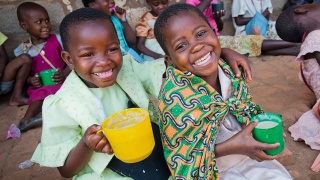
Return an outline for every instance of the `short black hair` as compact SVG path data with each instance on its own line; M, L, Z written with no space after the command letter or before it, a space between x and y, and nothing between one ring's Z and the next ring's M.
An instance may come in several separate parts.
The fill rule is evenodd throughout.
M300 20L298 16L294 13L295 6L294 6L292 7L291 7L282 12L277 19L276 24L276 28L278 36L282 39L286 41L300 43L298 42L302 42L303 34L306 32L307 28Z
M89 7L89 3L95 2L95 0L82 0L82 2L84 6L85 7Z
M210 25L207 19L200 10L196 7L192 5L183 3L176 3L178 4L174 4L165 9L159 16L156 21L154 27L154 33L157 40L161 47L168 56L169 54L167 49L165 46L165 42L166 38L164 35L167 29L167 27L166 29L167 24L171 18L176 16L180 14L180 13L187 12L189 13L192 12L199 16L202 19L210 26Z
M44 10L46 13L47 11L44 7L39 4L32 2L25 2L23 3L22 3L18 6L17 11L17 15L19 22L20 22L25 20L23 16L25 15L25 13L31 10Z
M111 18L106 14L96 9L90 8L80 8L70 13L64 17L60 25L59 31L60 31L61 38L63 46L65 51L69 52L69 48L70 34L72 31L72 27L76 25L78 25L85 22L92 21L107 20L111 23L114 30L115 31Z

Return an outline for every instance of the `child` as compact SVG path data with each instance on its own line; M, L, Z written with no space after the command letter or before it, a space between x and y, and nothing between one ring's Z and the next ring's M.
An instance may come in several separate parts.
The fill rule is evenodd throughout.
M278 33L281 38L287 41L294 42L302 42L300 54L297 57L297 61L301 63L299 77L314 93L318 102L313 106L312 110L308 111L302 115L296 123L289 128L291 135L296 141L301 139L313 149L320 150L320 38L320 4L307 4L305 5L300 5L289 8L281 13L277 20L276 27ZM314 164L310 169L318 172L320 169L320 157L319 155Z
M7 39L7 37L0 32L0 88L0 94L6 94L12 90L13 88L13 92L10 98L9 104L15 106L17 106L26 105L27 103L28 98L23 95L27 78L28 78L30 72L32 60L30 56L26 54L22 54L19 56L8 62L8 56L3 44Z
M213 13L212 11L211 2L217 2L217 0L186 0L186 3L196 6L202 11L205 16L210 23L211 27L215 29L219 39L222 48L229 48L241 54L249 54L249 57L253 57L263 55L297 55L299 50L299 44L286 42L281 40L266 40L263 36L259 35L246 35L228 36L222 35L221 37L218 31L222 30L223 26L223 22L221 18L225 13L224 9L218 13Z
M126 18L126 10L121 8L117 6L115 6L115 1L113 0L82 0L84 6L100 10L101 11L110 16L111 16L113 24L114 24L120 43L121 50L123 55L126 54L130 54L137 61L141 63L145 60L140 56L133 49L128 46L127 42L132 45L136 45L136 39L134 31L133 31L128 22Z
M164 160L159 133L154 130L156 142L156 146L152 154L146 159L138 163L129 164L123 163L112 155L112 148L103 134L96 132L102 128L98 125L108 116L123 109L130 108L129 104L151 110L152 108L148 94L157 97L160 88L165 67L163 63L156 61L139 64L144 74L136 74L132 67L135 62L128 56L122 56L117 35L110 17L101 11L91 8L83 8L72 12L63 19L60 26L60 32L64 49L62 56L72 71L65 81L61 88L57 93L46 98L43 105L43 127L41 141L31 159L45 166L57 167L63 177L70 177L88 179L150 179L153 175L155 179L168 179L170 173ZM152 119L157 124L159 119ZM157 115L154 110L154 118ZM157 146L157 139L160 140Z
M262 14L265 19L268 23L267 32L265 36L268 39L276 39L280 40L280 39L277 34L275 28L275 22L273 21L269 21L269 17L273 10L272 4L271 0L262 0L264 1L258 0L233 0L232 3L232 11L233 23L235 30L235 35L247 35L245 28L245 27L249 22L255 15L257 13L258 13ZM263 31L259 29L254 29L255 34L261 34L259 33Z
M36 117L41 111L42 104L44 98L51 94L54 94L60 87L64 79L63 77L68 74L69 70L64 62L61 58L60 54L62 50L62 47L59 41L59 36L54 34L50 34L51 26L48 14L45 8L38 4L30 2L26 2L19 5L17 11L18 18L20 25L30 36L29 40L22 43L14 50L15 55L19 56L23 54L27 54L32 57L32 65L30 75L27 80L30 85L27 90L29 97L28 102L29 106L25 115L20 121L18 127L22 132L39 125L43 122L41 117ZM45 61L44 56L59 70L51 77L56 83L56 85L49 86L42 86L39 76L39 73L44 70L53 68Z
M248 87L243 78L235 78L233 71L223 60L219 60L221 49L217 36L210 26L205 16L194 6L186 4L175 4L167 8L158 18L155 24L155 36L165 53L165 58L170 65L167 69L165 82L159 97L159 109L161 114L160 129L166 160L173 176L177 179L273 179L291 179L289 174L282 165L275 160L275 156L268 156L261 150L273 149L280 144L266 144L255 141L251 135L252 129L257 125L257 121L249 123L248 113L251 117L262 111L258 105L252 102ZM242 125L248 125L242 129Z
M147 0L148 5L151 7L151 11L144 14L140 19L136 26L137 35L138 41L137 45L138 49L144 53L144 59L148 61L163 57L165 54L157 41L154 36L154 23L160 14L164 9L168 7L168 0ZM227 62L237 73L237 77L240 76L240 72L237 67L233 65L235 61L242 62L246 62L244 57L238 53L227 48L223 48L221 55ZM247 74L248 83L251 79L251 74ZM247 66L247 63L243 64L243 65ZM247 69L249 68L244 68Z

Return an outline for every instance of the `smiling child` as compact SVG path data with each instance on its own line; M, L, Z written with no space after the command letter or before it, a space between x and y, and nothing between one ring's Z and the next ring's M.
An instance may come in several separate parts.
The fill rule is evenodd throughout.
M174 179L239 179L243 180L270 179L291 179L290 175L282 165L275 160L275 156L266 155L262 150L272 149L278 147L280 143L270 144L264 144L253 139L251 132L256 125L257 121L251 123L247 113L252 117L263 112L258 105L253 102L248 86L243 77L237 78L229 66L220 58L221 48L217 37L214 31L210 26L206 18L198 8L188 4L175 4L167 8L158 18L155 24L155 36L165 53L165 58L169 65L166 72L166 79L162 90L159 96L159 108L161 116L160 128L165 157Z

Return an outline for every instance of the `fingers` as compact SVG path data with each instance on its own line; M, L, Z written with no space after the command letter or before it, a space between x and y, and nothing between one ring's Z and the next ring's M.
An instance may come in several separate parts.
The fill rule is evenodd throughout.
M239 64L242 68L243 66L244 74L245 72L246 82L248 82L252 81L252 74L251 69L248 63L246 62L248 61L244 61L244 60L240 62L239 63ZM241 73L239 76L240 78Z
M56 70L58 71L54 73L51 77L53 80L53 81L57 83L57 84L62 83L64 78L63 77L62 71L59 69Z
M34 77L31 78L31 82L33 86L38 88L42 86L42 84L38 74L35 74Z
M100 152L104 153L113 154L113 151L110 144L104 134L99 132L98 131L102 129L102 127L98 125L92 125L86 130L85 135L85 141L88 146L96 152Z
M311 167L311 170L315 172L319 172L320 170L320 153L316 158Z
M252 131L258 123L258 121L256 120L252 121L254 122L249 122L251 123L242 130L245 134L250 134L251 136Z
M219 10L221 11L213 12L213 16L216 18L220 18L224 16L225 14L225 10Z

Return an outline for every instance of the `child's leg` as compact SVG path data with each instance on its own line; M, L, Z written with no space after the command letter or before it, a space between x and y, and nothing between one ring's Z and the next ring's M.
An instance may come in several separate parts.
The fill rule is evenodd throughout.
M1 80L1 82L6 82L15 81L13 91L9 104L12 105L23 105L27 104L27 98L22 95L28 76L29 76L32 64L32 59L29 55L25 54L23 54L10 61L6 67L4 74Z
M320 170L320 153L316 158L311 167L311 170L317 172L319 172Z
M41 111L42 106L43 102L43 100L39 100L35 101L30 104L24 117L21 119L19 124L18 127L22 132L32 128L38 126L42 124L42 118L40 117L36 117Z
M293 43L280 40L263 40L261 50L263 51L261 51L263 55L292 55L297 56L300 50L300 44L298 43Z

